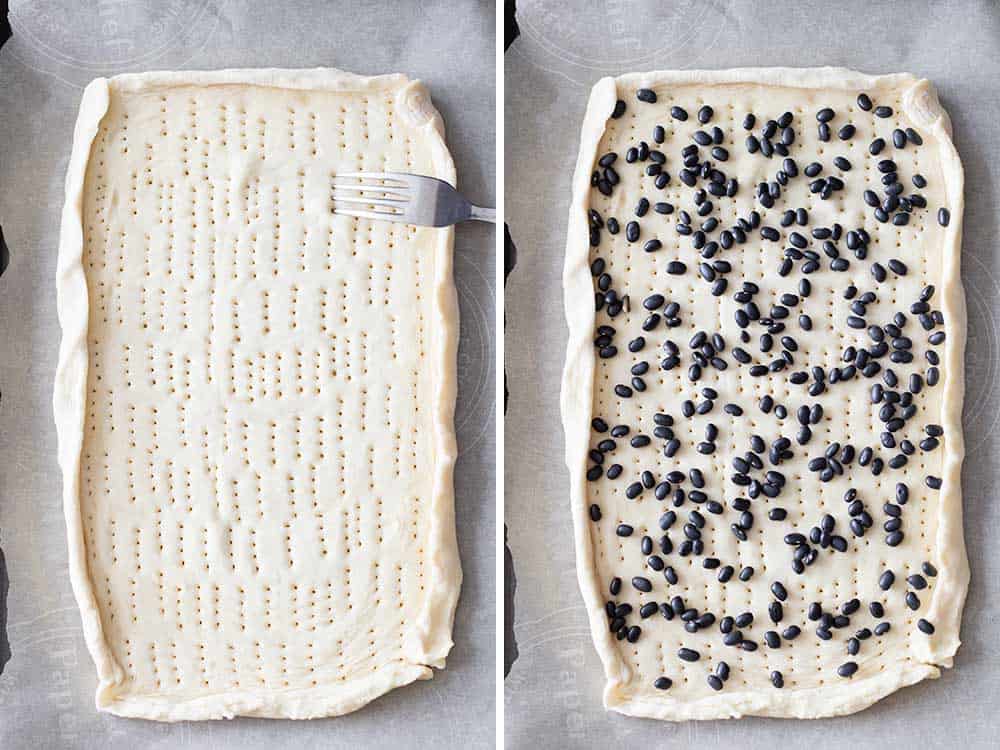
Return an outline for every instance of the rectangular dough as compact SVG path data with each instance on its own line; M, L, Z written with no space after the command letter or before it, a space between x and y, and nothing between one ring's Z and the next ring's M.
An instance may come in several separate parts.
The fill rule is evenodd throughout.
M337 172L398 170L456 180L441 121L424 86L399 75L362 77L331 69L267 70L129 74L91 82L83 96L66 183L57 287L63 338L54 396L73 587L98 675L97 707L115 714L168 721L246 716L308 718L348 713L397 686L429 677L446 662L461 576L454 527L452 473L456 452L453 424L458 313L452 274L453 231L331 215L331 179Z
M625 714L673 720L748 716L811 717L851 713L953 664L968 579L961 516L962 411L965 316L960 267L963 174L947 119L930 84L908 75L868 76L839 68L649 72L603 79L594 86L584 120L570 210L563 294L569 334L562 396L579 581L606 676L605 706ZM872 237L871 258L861 263L840 246L853 265L845 274L822 267L811 276L813 292L800 308L812 316L814 330L797 336L796 370L815 363L832 369L846 345L866 338L843 324L848 312L840 293L851 280L862 290L872 287L869 264L898 256L910 266L908 276L890 276L869 312L874 323L915 301L925 283L937 286L932 305L943 312L947 339L940 348L943 382L920 396L921 410L905 434L912 438L928 422L943 425L945 438L936 452L918 452L906 467L877 476L855 465L843 477L821 484L805 460L836 439L879 447L877 408L869 407L868 388L881 379L855 378L813 399L783 376L752 377L728 355L739 342L733 296L742 278L760 283L762 311L781 292L795 291L797 268L781 286L772 272L786 243L763 242L758 232L717 256L734 264L728 291L716 298L698 275L700 255L676 230L677 216L647 212L638 241L628 243L624 230L641 195L696 214L689 191L678 179L680 150L698 129L721 124L729 157L720 167L740 181L736 197L715 199L722 228L759 207L754 197L758 183L773 179L782 159L747 154L742 120L748 111L758 115L755 130L788 110L795 116L796 138L790 152L801 168L815 157L831 172L833 157L844 154L853 164L844 194L825 201L810 193L802 175L785 186L777 208L809 207L810 226L864 227ZM707 481L706 493L725 507L718 517L703 509L705 547L723 563L757 568L751 581L720 584L697 556L679 557L676 550L692 502L676 507L672 554L663 555L680 580L672 586L648 566L638 539L663 535L657 519L672 503L656 500L649 489L631 501L623 492L643 468L652 468L658 481L671 470L700 467ZM906 185L917 170L926 176L928 208L906 226L876 222L860 198L862 187L879 188L880 175L866 149L873 138L909 125L920 131L924 145L892 152ZM780 465L789 482L779 500L760 499L748 542L739 542L729 528L739 515L728 506L740 489L729 482L733 457L741 456L757 431L768 440L791 435L796 457ZM676 415L682 400L701 401L705 385L720 392L713 412L674 424L682 446L674 459L663 456L661 441L637 450L624 438L606 461L625 464L622 479L587 481L590 451L601 437L590 430L593 416L651 434L656 410ZM831 612L852 597L883 600L893 630L863 642L856 674L848 680L837 675L850 634L877 621L863 612L828 642L817 639L805 608L815 600ZM637 616L641 603L668 601L679 593L689 607L723 616L751 611L757 619L743 631L760 645L752 654L721 643L718 623L690 635L677 619ZM849 537L852 554L822 558L802 576L792 574L786 532L807 532L824 511L836 516L839 531ZM640 355L625 350L647 313L639 302L656 291L681 304L681 327L653 331ZM727 343L728 370L710 369L698 383L689 382L688 340L698 331L720 332ZM595 310L591 262L603 257L620 295L629 294L632 309L613 320ZM672 182L660 191L622 156L641 140L664 151ZM801 636L771 649L762 642L775 579L789 590L782 626L802 626ZM904 542L894 548L883 543L883 502L892 501L895 481L907 481L911 497L903 512ZM857 489L876 523L861 540L849 533L843 496L849 485ZM803 403L823 403L826 412L807 451L795 446L796 408ZM904 607L905 575L917 573L923 560L938 570L916 613ZM609 631L608 600L633 606L628 622L643 629L634 645ZM598 157L614 151L621 182L608 197L591 186ZM648 391L630 398L615 395L614 384L628 384L632 363L649 360ZM602 360L595 350L595 324L615 325L618 354ZM618 235L601 229L597 247L590 247L588 211L621 221ZM896 110L890 119L875 118L855 103L860 91ZM680 368L660 371L663 339L675 340L684 357ZM823 106L836 110L832 140L819 142L815 113ZM704 456L694 449L709 421L719 427L718 450ZM719 692L706 683L720 659L728 662L732 675ZM785 422L756 406L765 394L789 407ZM877 581L883 569L895 569L897 583L883 595ZM910 321L915 350L922 363L927 335ZM788 523L771 523L762 507L787 508ZM629 584L632 576L648 576L654 588L644 595ZM665 273L665 263L678 258L689 266L685 276ZM745 411L739 419L722 412L722 404L738 400ZM950 208L952 221L945 229L933 219L939 206ZM678 659L681 646L700 651L697 663ZM707 103L716 111L705 126L694 115ZM929 637L915 628L918 616L937 626ZM852 121L858 134L845 142L837 129ZM781 210L767 210L762 223L777 228ZM656 92L656 104L636 101L642 87ZM652 136L654 125L664 125L666 143L659 147ZM643 252L643 243L654 236L663 243L656 252ZM925 474L943 479L939 492L925 487ZM783 672L785 685L778 690L768 677L775 670ZM608 593L613 575L623 579L618 597ZM615 533L621 522L635 527L629 539ZM666 691L652 686L660 675L674 680ZM690 113L684 122L670 116L675 104ZM626 104L623 116L610 117L618 99ZM600 521L589 518L592 503L600 509Z

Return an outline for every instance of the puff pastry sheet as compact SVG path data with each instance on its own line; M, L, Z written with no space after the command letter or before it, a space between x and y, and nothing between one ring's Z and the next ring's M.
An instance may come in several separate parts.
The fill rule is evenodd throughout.
M951 138L950 122L929 82L905 75L870 76L840 68L638 72L597 82L586 110L572 191L564 274L564 298L569 334L562 398L579 582L606 677L604 705L623 714L672 720L746 716L815 717L855 713L905 685L936 676L953 662L969 574L962 532L962 439L963 361L966 321L960 270L963 171ZM873 239L871 257L838 274L823 268L812 276L813 292L800 311L812 315L813 332L798 335L797 364L836 366L843 349L866 332L848 330L842 290L852 281L862 290L873 288L868 265L895 256L904 259L911 271L877 288L881 302L871 308L871 322L888 320L896 310L908 308L926 283L937 286L933 304L944 314L947 342L940 348L942 383L927 391L917 422L942 424L945 436L941 448L912 457L908 469L875 476L857 467L823 486L805 467L806 460L836 440L879 447L877 408L867 402L872 380L859 378L814 398L787 384L788 373L756 379L735 363L692 384L687 380L688 358L672 372L657 372L664 336L676 340L686 354L689 339L698 330L721 332L731 348L739 343L731 295L744 278L761 284L762 308L781 292L795 291L797 271L781 286L773 272L785 243L765 243L758 235L718 255L735 264L728 293L714 298L698 274L698 253L675 229L678 217L647 213L639 242L628 244L624 229L641 195L695 213L689 190L678 182L679 152L696 129L721 125L731 157L722 168L741 182L735 199L719 198L717 214L724 228L757 207L754 188L782 163L745 153L742 122L747 111L757 114L757 129L786 110L794 113L797 137L791 153L802 168L814 158L828 166L838 154L853 162L843 195L824 202L808 192L804 177L791 181L775 209L767 211L761 223L777 227L783 208L809 208L810 226L865 227ZM678 571L679 585L667 586L661 575L646 570L638 539L662 534L656 520L671 506L646 493L634 501L624 497L624 487L649 466L659 475L694 465L704 471L709 495L727 508L701 531L708 549L725 564L756 567L757 574L747 585L735 579L723 587L697 557L665 556ZM811 445L780 467L790 483L778 501L756 500L756 522L747 542L740 544L730 531L734 487L728 484L733 455L742 455L752 434L795 436L795 408L804 402L821 402L826 414ZM597 441L589 423L594 416L650 434L654 411L676 414L683 399L700 400L703 386L716 387L720 397L713 413L674 425L682 446L674 461L662 457L657 444L632 452L624 439L611 460L625 465L623 479L587 482L588 454ZM907 183L916 171L926 175L928 209L906 227L877 223L860 198L863 187L880 186L868 145L873 138L910 125L923 136L923 146L892 152ZM610 632L605 606L609 598L638 607L649 600L663 602L678 594L692 607L721 616L750 611L757 617L745 634L761 644L752 654L722 645L717 624L692 636L677 619L632 617L644 630L634 645ZM843 494L853 485L876 519L863 540L850 538L851 555L823 557L802 576L793 575L784 533L808 530L825 511L836 516L839 531L849 537ZM827 643L816 638L805 613L809 602L820 601L829 612L853 596L884 601L891 632L863 643L853 678L837 677L847 637L876 621L863 612ZM624 349L646 315L639 302L656 291L681 304L681 328L647 334L646 350L633 356ZM656 123L666 127L666 168L675 178L665 190L657 191L638 165L623 164L625 149L651 137ZM595 310L591 261L603 257L619 294L630 294L632 311L613 320ZM803 635L773 650L761 643L774 580L783 581L789 592L781 627L799 625ZM906 541L894 549L883 544L883 506L900 480L910 483L911 498L902 515ZM908 576L927 560L938 570L915 613L902 604ZM599 156L615 150L621 182L610 196L601 195L590 183ZM648 392L619 399L612 387L630 380L629 366L641 359L649 360ZM588 211L620 220L622 232L590 247ZM596 323L617 327L618 356L600 360L594 345ZM815 112L829 106L837 112L831 142L818 142ZM718 450L708 457L694 450L707 420L719 426ZM860 91L896 110L890 119L876 119L855 104ZM768 393L790 410L785 423L757 409L758 400ZM728 661L733 674L719 692L705 681L720 660ZM632 575L648 575L654 590L646 596L628 586ZM879 573L894 568L898 583L888 593L879 591ZM786 507L789 523L769 523L766 507ZM676 258L688 263L687 275L670 276L663 266ZM676 658L680 646L699 649L701 660L692 664ZM706 103L716 111L709 125L700 125L694 114ZM837 129L852 121L859 131L849 142L837 138ZM732 400L746 409L742 420L720 412ZM934 218L939 205L951 210L951 222L944 228ZM670 106L682 105L691 116L685 123L670 117ZM926 336L911 322L913 333L921 363ZM692 506L678 507L674 543ZM656 92L655 105L636 101L641 87ZM935 624L933 636L915 628L918 616ZM656 690L654 680L664 674L674 680L670 690ZM619 522L635 526L632 539L615 535ZM925 474L942 478L939 492L924 486ZM624 581L618 598L608 594L611 577ZM663 249L644 254L643 243L655 236ZM786 684L777 690L768 678L781 670ZM628 105L621 118L610 118L618 99ZM592 503L603 512L599 523L588 517Z
M66 183L56 288L63 337L54 394L72 583L99 678L97 706L118 715L170 721L245 716L305 718L342 714L444 666L461 579L454 527L452 473L456 450L453 427L458 314L452 275L452 231L352 219L331 213L331 178L343 171L411 171L456 180L440 120L423 86L400 75L362 77L331 69L289 70L265 69L141 74L94 80L83 95Z

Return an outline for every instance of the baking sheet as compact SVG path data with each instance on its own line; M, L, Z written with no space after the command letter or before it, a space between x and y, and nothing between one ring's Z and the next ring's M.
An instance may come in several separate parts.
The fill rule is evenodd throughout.
M0 54L0 218L11 252L11 263L0 284L0 540L10 574L9 629L12 658L0 678L0 748L362 748L372 746L481 748L494 746L495 671L494 338L494 230L483 224L464 225L456 231L455 263L462 318L457 426L460 453L455 480L460 551L465 578L447 668L432 679L396 690L348 717L307 722L251 720L166 725L99 714L94 707L96 672L84 644L78 611L70 588L51 395L60 338L54 292L57 243L66 164L82 88L93 77L140 70L332 66L363 74L402 72L426 82L444 119L462 190L475 202L495 205L494 9L492 3L437 0L401 4L387 1L247 3L219 0L81 4L72 0L12 2L13 37Z
M505 684L505 731L508 748L709 747L771 748L785 746L923 747L995 747L1000 724L992 696L1000 691L1000 655L994 645L994 626L1000 619L1000 557L988 540L1000 524L997 479L1000 456L1000 252L996 241L1000 160L1000 103L995 94L1000 74L1000 6L990 2L824 2L770 3L735 0L618 1L605 3L518 0L520 35L505 55L505 214L518 250L518 264L507 280L505 359L510 394L505 423L505 516L516 579L514 635L518 654ZM673 724L606 713L602 706L603 670L592 644L576 576L559 404L559 386L567 336L560 292L570 181L589 89L601 76L643 70L774 65L848 67L871 73L909 72L932 79L954 124L956 143L966 169L965 237L962 263L968 310L965 491L965 535L973 574L955 667L938 679L907 688L852 717L805 722L754 718L723 722Z

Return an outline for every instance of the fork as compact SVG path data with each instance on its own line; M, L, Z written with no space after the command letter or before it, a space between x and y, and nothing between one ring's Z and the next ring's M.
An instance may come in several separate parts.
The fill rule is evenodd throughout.
M392 221L415 225L442 227L469 220L475 220L496 223L496 209L474 206L447 182L430 176L402 173L353 172L335 175L333 182L333 213L361 218Z

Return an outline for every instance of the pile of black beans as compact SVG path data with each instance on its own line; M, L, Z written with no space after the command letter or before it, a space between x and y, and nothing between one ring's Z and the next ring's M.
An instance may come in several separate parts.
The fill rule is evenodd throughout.
M815 225L805 207L783 206L784 189L794 180L807 180L809 193L823 200L843 196L854 165L843 155L826 164L814 159L801 167L790 153L802 124L789 111L769 120L748 112L742 120L745 152L774 163L773 178L751 187L757 207L724 227L717 209L744 187L726 171L736 137L713 123L714 109L706 104L695 113L699 126L684 143L667 144L666 128L657 124L646 139L599 156L590 180L594 191L613 197L626 170L637 170L650 197L639 198L630 217L603 216L591 207L589 223L597 318L594 345L599 359L633 355L629 381L613 384L618 399L642 398L652 373L681 368L700 396L680 403L677 414L655 413L651 435L637 425L615 424L595 415L587 480L624 483L624 496L632 501L649 494L664 505L657 537L635 537L633 526L620 522L615 535L638 542L646 566L625 582L612 578L605 607L610 632L633 644L642 637L642 622L653 616L676 622L689 633L717 629L722 645L742 650L777 649L804 634L801 626L785 622L786 587L774 579L767 613L726 614L704 611L666 592L680 580L671 557L697 558L722 586L750 582L755 568L723 561L706 545L706 525L724 522L741 543L759 521L754 509L766 498L768 523L784 523L789 515L779 502L788 480L781 468L785 461L804 454L813 477L824 483L862 469L876 476L906 467L914 454L935 451L944 436L940 425L928 424L920 437L908 435L907 424L918 412L918 395L941 382L939 347L945 342L944 317L934 306L935 288L929 285L887 320L874 319L867 309L881 299L886 281L910 272L901 258L871 259L872 239L863 226ZM770 439L754 434L744 452L734 457L728 481L735 496L726 503L710 496L701 470L677 468L658 477L656 454L635 474L622 452L656 450L683 467L684 450L674 431L681 420L711 414L721 400L724 413L738 419L751 407L728 401L704 381L709 373L742 366L751 377L783 378L803 396L798 406L782 404L766 394L755 408L780 420L794 417L795 434ZM642 231L644 216L668 216L699 258L696 264L672 259L662 266L669 275L694 274L712 296L732 295L739 341L730 346L720 331L697 331L687 342L675 340L671 332L682 324L684 309L666 294L652 293L634 307L626 290L616 284L600 251L605 238L621 234L644 253L660 253L664 243ZM866 264L871 280L863 289L849 282L837 291L846 328L866 332L866 344L844 347L840 365L828 368L802 361L800 341L813 330L813 321L800 306L816 292L810 276L824 267L839 274L851 271L854 264ZM876 137L866 148L881 182L881 194L868 188L860 198L877 222L905 226L931 208L920 191L929 184L922 174L909 175L910 190L891 152L923 146L922 136L911 127L896 127L888 140ZM852 487L845 493L846 521L825 512L807 532L787 532L788 575L805 575L824 553L844 554L877 523L865 498ZM844 632L847 659L835 671L849 680L859 669L855 658L867 640L885 635L891 628L886 601L850 599L832 607L813 601L806 610L816 638L826 641ZM815 397L857 379L870 380L870 404L883 428L875 445L856 435L820 445L812 432L825 416ZM785 244L772 269L776 281L788 280L787 289L768 302L755 282L731 279L735 267L725 254L755 242ZM906 481L898 481L893 500L882 503L884 543L895 548L905 539L904 510L911 492ZM852 123L835 124L839 113L827 106L814 113L820 142L849 142L858 132ZM900 601L911 611L921 608L918 592L928 588L938 572L929 561L921 563L922 574L909 575ZM638 89L633 105L619 99L611 116L621 118L631 106L656 106L658 97L652 89ZM677 179L690 192L692 211L657 196ZM720 429L710 420L694 449L703 456L715 453ZM894 110L860 93L857 108L877 118L893 118ZM714 691L723 690L731 668L719 659L706 681ZM634 311L642 316L641 333L623 343L618 337ZM879 578L879 591L887 596L896 584L896 573L886 569ZM680 106L662 107L665 116L684 123L692 116ZM772 624L758 639L746 635L754 620ZM646 599L638 608L623 600L630 588ZM676 657L697 663L700 653L684 646ZM926 342L923 364L912 353L917 336ZM937 207L936 221L946 227L951 219L948 207ZM921 617L916 623L920 633L932 634L935 626ZM941 479L930 474L923 479L930 490L940 489ZM768 681L780 690L785 676L773 670ZM593 503L589 510L592 522L602 522L601 508ZM664 691L674 684L665 674L653 686Z

